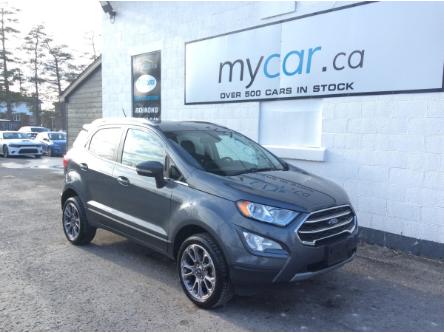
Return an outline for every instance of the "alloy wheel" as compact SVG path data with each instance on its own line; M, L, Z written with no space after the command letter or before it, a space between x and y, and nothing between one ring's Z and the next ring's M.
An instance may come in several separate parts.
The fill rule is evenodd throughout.
M190 244L182 253L180 265L182 281L190 295L199 302L204 302L214 293L216 284L216 273L213 261L207 250L203 247L197 244Z
M69 240L73 241L76 240L80 232L80 216L79 211L75 205L71 202L69 202L65 207L63 214L63 223L66 234L68 236Z

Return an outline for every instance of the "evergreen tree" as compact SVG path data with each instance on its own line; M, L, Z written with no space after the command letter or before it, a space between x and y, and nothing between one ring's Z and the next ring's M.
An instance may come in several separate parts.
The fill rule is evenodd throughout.
M76 67L71 64L72 58L73 60L73 55L68 51L68 47L65 45L53 45L53 40L48 38L47 38L44 43L46 50L48 51L49 57L48 61L45 64L45 70L48 76L47 81L50 85L51 84L56 87L57 92L59 97L61 95L63 87L68 83L69 83L73 72L75 72Z
M15 76L15 70L10 65L14 63L14 59L11 56L12 53L7 45L7 41L13 36L19 32L15 27L18 22L16 16L19 10L14 8L6 9L8 8L0 8L0 60L2 68L2 72L1 74L2 80L1 89L3 92L4 99L6 103L6 118L12 121L12 109L13 95L11 94L10 87L13 83Z
M44 44L47 38L43 25L38 25L34 26L25 38L25 43L24 48L28 55L29 59L29 64L32 75L29 79L33 83L34 87L33 96L33 111L35 116L35 120L37 124L41 124L40 112L41 114L41 93L40 88L41 84L45 82L42 74L43 66L43 60L46 56L45 51Z

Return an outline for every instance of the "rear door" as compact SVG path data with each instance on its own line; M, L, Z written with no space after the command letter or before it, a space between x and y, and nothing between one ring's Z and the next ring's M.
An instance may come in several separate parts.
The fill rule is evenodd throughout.
M112 190L113 178L113 171L116 163L118 148L122 134L122 128L118 127L107 127L98 129L93 135L87 147L87 151L79 160L79 167L83 177L86 181L88 192L88 197L87 206L89 211L103 217L110 217L113 213L114 194Z
M161 251L165 251L167 246L167 225L170 214L171 187L168 183L162 188L157 188L155 178L138 175L136 171L136 165L142 162L151 161L158 161L165 166L166 154L164 143L160 137L154 131L140 127L131 127L127 130L119 160L114 169L114 184L118 184L119 189L115 191L114 203L115 213L126 233L138 238Z

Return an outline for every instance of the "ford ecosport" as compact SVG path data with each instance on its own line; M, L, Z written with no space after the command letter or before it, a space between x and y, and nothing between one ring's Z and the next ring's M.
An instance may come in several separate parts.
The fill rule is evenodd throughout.
M339 267L352 259L356 250L358 229L356 215L345 192L335 184L291 165L280 159L255 142L228 128L205 122L169 122L153 123L142 119L124 118L120 119L101 119L85 126L64 159L65 183L61 199L63 230L68 240L75 245L87 244L94 238L97 228L103 228L143 244L176 260L179 279L185 293L197 305L206 308L216 307L228 301L234 292L268 284L301 280Z

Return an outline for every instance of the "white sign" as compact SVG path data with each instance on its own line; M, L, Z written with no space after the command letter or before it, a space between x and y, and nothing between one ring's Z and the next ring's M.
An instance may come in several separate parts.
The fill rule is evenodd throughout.
M434 2L380 2L354 5L303 17L186 43L185 104L208 103L332 96L443 91L444 49L444 3Z

